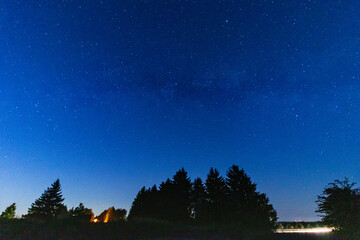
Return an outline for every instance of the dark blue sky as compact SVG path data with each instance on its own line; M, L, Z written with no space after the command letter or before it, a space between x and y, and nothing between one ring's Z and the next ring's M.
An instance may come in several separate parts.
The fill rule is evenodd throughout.
M352 181L359 181L360 159L360 34L360 1L274 1L176 0L166 1L146 0L38 1L0 1L0 211L13 202L18 204L18 215L25 213L30 205L56 178L60 178L68 207L76 206L80 201L98 213L110 206L129 208L136 193L143 185L151 186L171 176L183 165L192 177L205 177L210 167L216 167L225 175L226 169L234 163L244 168L258 185L259 190L268 194L281 220L316 220L315 203L316 197L327 183L337 178L349 177Z

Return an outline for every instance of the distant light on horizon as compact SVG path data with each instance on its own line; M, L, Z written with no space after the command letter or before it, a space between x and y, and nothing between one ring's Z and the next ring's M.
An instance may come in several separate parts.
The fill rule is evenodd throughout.
M319 228L301 229L278 229L277 228L276 233L320 233L329 233L333 231L333 228L322 227L324 228Z

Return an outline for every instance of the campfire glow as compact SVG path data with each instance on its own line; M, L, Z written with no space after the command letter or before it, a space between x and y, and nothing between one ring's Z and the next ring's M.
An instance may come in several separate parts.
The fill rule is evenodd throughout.
M108 223L110 220L110 216L113 209L114 208L110 208L106 210L98 216L94 217L90 220L90 222L97 223Z
M109 221L110 209L108 209L106 213L105 220L104 218L104 223L107 223Z

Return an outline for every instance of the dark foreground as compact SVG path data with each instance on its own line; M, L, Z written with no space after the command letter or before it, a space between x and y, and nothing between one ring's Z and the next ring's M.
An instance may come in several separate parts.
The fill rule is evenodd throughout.
M165 222L146 221L109 223L83 223L75 221L62 221L58 220L49 222L18 220L0 220L0 240L86 240L103 240L136 239L205 239L209 240L216 239L233 239L256 240L323 240L332 239L329 234L318 235L316 234L277 234L273 233L267 234L258 232L256 233L243 230L239 227L199 227L170 224Z

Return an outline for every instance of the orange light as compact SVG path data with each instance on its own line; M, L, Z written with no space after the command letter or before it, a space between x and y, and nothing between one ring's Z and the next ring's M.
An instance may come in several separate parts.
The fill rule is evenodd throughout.
M108 210L106 213L105 220L104 218L104 223L107 223L109 219L109 215L110 211Z

